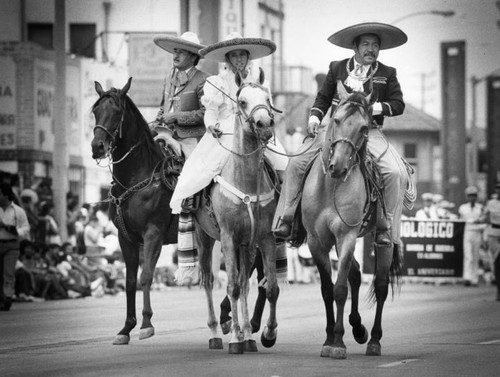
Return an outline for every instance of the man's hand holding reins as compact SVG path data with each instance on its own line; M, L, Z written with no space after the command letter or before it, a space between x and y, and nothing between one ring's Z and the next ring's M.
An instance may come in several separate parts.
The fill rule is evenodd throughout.
M214 138L219 138L221 137L223 133L220 129L219 126L221 126L218 123L214 126L208 126L207 128L210 133L211 133Z
M309 121L307 127L307 131L308 135L313 136L315 136L318 132L318 128L320 124L319 118L313 115L311 117L310 115Z

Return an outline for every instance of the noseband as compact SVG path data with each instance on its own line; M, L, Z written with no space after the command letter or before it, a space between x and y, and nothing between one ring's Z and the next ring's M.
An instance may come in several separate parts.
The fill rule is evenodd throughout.
M339 143L347 143L352 149L349 159L352 159L353 155L359 156L359 152L366 142L368 138L367 134L363 134L357 145L350 139L346 137L338 138L331 141L329 148L328 161L330 161L333 156L335 145ZM334 115L340 107L341 105L346 104L350 104L364 109L366 113L370 114L365 104L353 101L345 101L340 104L336 109ZM368 124L372 123L371 122L371 115L369 115L369 120ZM332 128L332 135L335 129Z
M267 105L263 104L259 104L254 107L248 115L245 110L240 105L239 101L237 101L238 112L244 116L245 120L250 126L253 132L258 133L255 126L256 122L254 116L256 112L261 109L264 109L272 120L274 120L274 115L272 111L270 103ZM253 82L249 82L241 85L236 94L237 99L238 98L242 89L249 86L253 88L258 88L265 92L269 91L263 86Z
M120 91L113 92L105 92L99 99L94 106L94 110L103 98L108 97L112 99L116 102L118 102L118 105L121 111L121 116L119 121L113 132L111 132L106 128L102 125L96 124L93 130L94 137L97 129L99 129L103 131L109 136L110 140L109 147L107 153L111 161L112 155L117 146L117 139L121 139L125 113L125 109L122 101L118 98L116 98ZM112 165L117 164L125 159L132 151L138 147L141 141L139 141L131 147L124 156L117 161L112 161L111 164Z

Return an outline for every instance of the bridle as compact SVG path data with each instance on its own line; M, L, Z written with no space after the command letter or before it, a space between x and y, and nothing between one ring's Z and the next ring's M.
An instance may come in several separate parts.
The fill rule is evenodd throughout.
M236 100L235 100L230 97L234 102L236 102L237 110L236 115L241 122L246 122L249 126L251 131L256 135L260 145L254 150L248 153L238 153L227 147L222 144L219 138L217 138L219 145L231 153L241 157L249 156L257 152L266 148L267 141L263 141L260 135L260 131L256 124L254 116L257 110L264 109L272 120L274 120L273 108L268 99L267 104L259 104L252 108L249 114L243 108L238 98L242 90L246 87L258 88L265 92L268 92L268 89L262 85L252 82L248 82L242 84L239 88L236 94Z
M368 139L367 133L363 133L357 143L355 143L349 138L345 137L337 138L332 141L331 138L329 139L330 143L329 147L328 158L327 160L330 161L333 155L335 149L335 145L339 143L346 143L350 146L352 150L348 160L352 160L354 155L356 158L346 174L346 180L352 168L359 163L360 159L359 153L361 149L366 143ZM369 117L368 122L368 127L371 123L372 117L367 104L348 100L340 103L337 107L333 115L334 117L340 107L345 104L350 104L362 108ZM323 163L323 169L326 175L326 170ZM332 137L334 132L334 127L332 127Z
M115 95L112 95L110 90L102 95L94 106L94 110L102 99L108 97L118 102L119 107L121 111L121 116L119 121L113 132L111 132L106 128L101 125L96 124L93 130L94 137L97 129L104 131L108 135L111 140L109 143L108 151L107 149L106 154L110 161L109 165L115 165L123 161L127 157L139 146L141 142L140 140L136 143L117 161L113 161L112 157L113 153L117 146L117 139L121 139L125 113L125 109L121 100L115 98ZM100 161L99 159L97 163L99 165ZM119 90L118 93L119 96Z

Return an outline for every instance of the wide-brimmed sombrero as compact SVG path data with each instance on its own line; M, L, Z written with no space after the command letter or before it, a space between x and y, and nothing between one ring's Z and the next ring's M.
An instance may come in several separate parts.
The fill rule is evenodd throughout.
M184 32L180 37L167 35L161 35L154 37L154 43L163 49L170 53L174 53L174 49L182 49L200 55L198 51L206 46L201 44L200 43L199 38L195 33L191 32Z
M275 43L269 40L261 38L243 38L239 33L230 33L223 41L212 44L200 50L200 55L207 59L219 62L224 62L226 61L225 57L228 52L239 49L247 50L249 53L249 59L253 60L267 56L273 53L276 49Z
M355 38L361 35L368 34L375 34L379 36L380 40L380 49L388 49L400 46L407 42L408 38L406 34L400 29L394 26L387 24L375 22L368 22L351 26L343 29L331 35L328 39L328 41L340 47L352 49Z

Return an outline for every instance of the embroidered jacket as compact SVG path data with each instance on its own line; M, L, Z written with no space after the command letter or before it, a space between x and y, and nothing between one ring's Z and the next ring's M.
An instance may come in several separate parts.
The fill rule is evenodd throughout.
M182 126L186 127L195 126L205 126L203 121L205 109L201 102L203 94L203 87L208 74L193 67L188 74L188 82L184 85L177 87L171 84L171 74L166 78L164 84L163 96L160 108L160 114L172 112L177 113L177 122L176 126Z
M373 117L374 121L381 127L385 116L395 116L403 113L405 106L400 85L397 79L395 68L385 65L379 62L374 62L367 77L369 77L373 69L373 84L374 94L376 101L382 103L382 113ZM324 83L317 95L310 114L318 117L321 122L331 105L333 111L337 105L339 100L339 96L336 88L338 79L344 83L348 76L348 69L353 70L354 58L339 61L330 62L329 70ZM370 93L370 88L369 79L363 84L365 93ZM351 89L346 87L348 91Z

